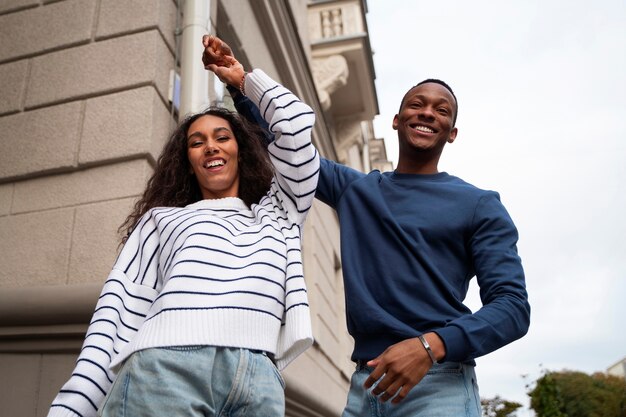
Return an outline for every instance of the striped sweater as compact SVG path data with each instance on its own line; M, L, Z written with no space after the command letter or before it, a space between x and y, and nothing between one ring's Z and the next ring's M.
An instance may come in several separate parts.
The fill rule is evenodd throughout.
M258 69L246 76L245 90L261 111L277 138L268 148L276 172L267 195L249 209L239 198L203 200L183 208L162 207L151 209L141 218L119 255L100 296L74 371L53 402L48 416L95 416L123 361L138 350L160 346L205 345L237 347L268 351L275 354L277 366L280 370L312 344L312 333L301 256L301 227L313 200L319 171L319 157L310 140L314 117L312 109Z

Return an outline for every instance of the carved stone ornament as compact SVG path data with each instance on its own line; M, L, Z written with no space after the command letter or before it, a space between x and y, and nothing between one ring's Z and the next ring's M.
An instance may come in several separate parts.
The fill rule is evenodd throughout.
M346 85L348 80L349 72L347 60L341 55L334 55L324 58L314 58L312 61L312 67L315 84L321 104L324 110L328 110L331 105L330 95L341 87Z

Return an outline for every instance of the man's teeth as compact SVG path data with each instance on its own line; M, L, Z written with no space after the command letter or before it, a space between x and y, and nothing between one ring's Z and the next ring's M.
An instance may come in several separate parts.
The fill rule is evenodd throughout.
M223 166L224 165L224 161L222 160L212 160L214 161L209 161L205 163L205 167L208 168L219 166Z
M434 133L434 130L431 129L425 126L415 126L415 129L421 131L429 133Z

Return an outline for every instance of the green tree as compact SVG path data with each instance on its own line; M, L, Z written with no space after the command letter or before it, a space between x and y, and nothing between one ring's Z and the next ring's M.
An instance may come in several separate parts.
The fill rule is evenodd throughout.
M567 371L551 372L544 371L542 376L536 382L533 389L528 393L531 399L531 407L536 413L537 417L626 417L626 380L601 373L590 375L581 372Z
M536 381L534 389L528 394L531 399L530 407L536 412L537 417L569 417L563 412L564 404L560 390L551 373L543 371L543 376Z
M496 395L494 398L488 399L482 398L481 401L482 411L483 417L516 417L517 415L516 410L523 406L522 404L502 399L500 396Z

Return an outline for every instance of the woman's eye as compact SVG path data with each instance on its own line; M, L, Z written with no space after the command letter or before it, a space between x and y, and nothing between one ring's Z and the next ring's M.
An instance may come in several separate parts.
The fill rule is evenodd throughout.
M202 145L203 143L200 141L194 141L190 143L190 147L197 147Z
M222 142L226 141L230 139L230 137L226 136L222 136L217 138L218 141Z

